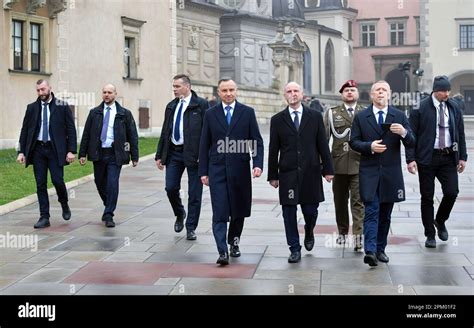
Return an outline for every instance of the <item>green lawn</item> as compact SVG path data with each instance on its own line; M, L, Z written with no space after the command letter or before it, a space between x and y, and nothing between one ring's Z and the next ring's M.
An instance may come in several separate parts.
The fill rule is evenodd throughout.
M24 165L21 165L16 162L17 152L13 149L0 150L0 205L2 205L20 198L36 193L36 187L32 165L25 169ZM73 164L66 166L64 171L65 175L65 183L90 174L93 172L92 163L88 161L85 166L81 166L76 158ZM156 152L158 138L139 138L139 148L140 156L151 154ZM53 187L48 173L48 188Z

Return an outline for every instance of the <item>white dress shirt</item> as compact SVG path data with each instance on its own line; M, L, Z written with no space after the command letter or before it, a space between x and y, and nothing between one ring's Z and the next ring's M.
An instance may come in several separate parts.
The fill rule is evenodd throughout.
M376 122L378 123L379 111L383 111L383 123L385 122L388 111L388 106L384 107L385 108L380 109L374 106L373 107L373 114L374 112Z
M105 121L105 116L107 112L106 108L110 106L110 113L107 131L107 137L105 142L102 142L102 148L111 148L114 141L114 124L116 113L116 106L115 102L109 105L108 105L104 103L103 111L104 119Z
M290 116L294 123L296 115L298 115L300 125L301 123L301 122L303 111L303 107L301 104L300 107L296 109L289 107L288 108L290 115ZM294 114L295 110L297 112Z
M445 122L444 126L446 127L445 132L445 143L446 147L450 147L452 146L452 142L449 130L449 111L447 107L447 103L445 102L443 103L444 115L445 119L444 117ZM432 97L433 103L436 109L436 136L434 146L435 149L439 149L439 121L440 123L439 115L439 109L440 103L432 94Z
M172 135L171 139L174 145L183 145L184 143L184 139L183 122L184 114L191 100L192 95L190 92L190 95L182 99L180 99L175 110L173 120L173 124ZM174 133L175 125L180 106L181 106L181 101L184 100L183 104L183 108L181 112L180 122L179 127L180 137L179 141L174 138Z
M229 105L227 105L223 102L222 101L222 106L224 111L224 115L225 117L227 116L227 112L225 108L228 106L232 107L231 108L230 110L231 116L232 118L235 107L236 103L235 101Z
M41 101L41 114L40 116L41 120L40 129L39 133L37 137L37 140L42 141L43 131L43 107L45 103L46 102ZM50 111L51 103L50 105L51 99L48 103L48 109L47 114L48 123L47 125L49 130L50 124ZM50 141L51 140L50 135L48 130L48 141Z

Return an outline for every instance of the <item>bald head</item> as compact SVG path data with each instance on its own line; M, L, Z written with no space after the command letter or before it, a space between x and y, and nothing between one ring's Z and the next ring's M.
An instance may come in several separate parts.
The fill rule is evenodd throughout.
M294 82L290 82L285 86L284 91L284 95L287 102L290 108L296 109L300 107L301 106L301 102L303 98L303 92L301 87L298 83Z
M114 90L112 91L116 92L116 87L114 85L109 83L109 84L104 85L102 89L102 90L109 89Z
M115 100L117 94L115 86L112 84L106 84L102 89L102 98L104 102L108 105L112 105Z
M285 93L286 92L288 88L298 88L302 93L302 87L297 83L293 81L288 83L287 83L284 89Z

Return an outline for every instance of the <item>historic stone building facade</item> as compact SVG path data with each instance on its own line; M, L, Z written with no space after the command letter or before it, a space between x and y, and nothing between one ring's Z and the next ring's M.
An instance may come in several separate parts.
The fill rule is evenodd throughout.
M160 133L164 108L172 95L170 77L177 72L176 55L172 45L176 43L173 31L173 24L176 20L176 0L147 2L145 7L126 0L106 1L84 0L3 0L2 14L0 18L0 42L2 46L0 58L0 109L0 148L15 147L18 139L26 105L36 99L35 84L38 79L50 80L54 93L71 104L79 137L90 109L101 102L101 86L107 83L115 84L118 91L118 102L133 111L141 136Z
M184 0L182 10L178 10L178 32L181 28L184 37L178 43L178 53L182 52L178 65L178 69L190 75L194 83L194 88L201 91L204 96L211 97L219 78L232 78L239 84L239 99L253 105L257 110L257 116L261 122L266 122L274 112L281 109L284 104L282 89L286 82L293 80L304 86L305 94L317 96L330 103L338 100L337 85L351 76L351 53L347 51L347 43L344 39L344 33L318 22L317 8L311 8L308 1L295 0L290 3L286 0ZM192 56L194 51L190 43L192 33L198 42L208 41L204 48L211 44L213 49L202 49L198 56ZM209 73L203 78L199 70L193 70L188 67L202 67L207 64L203 52L207 52L207 59L212 58L215 65L208 69ZM354 11L340 12L336 15L354 15ZM218 57L214 46L217 37L219 41Z

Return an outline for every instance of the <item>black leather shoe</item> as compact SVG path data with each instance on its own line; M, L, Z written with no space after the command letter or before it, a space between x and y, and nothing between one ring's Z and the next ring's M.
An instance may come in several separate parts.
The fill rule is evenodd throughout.
M61 204L62 210L62 216L64 220L69 220L71 217L71 213L70 209L68 205L68 203L63 203L65 204Z
M430 248L436 248L436 241L434 237L427 237L426 241L425 242L425 247Z
M186 239L189 240L196 240L197 238L197 237L194 230L188 230L187 233Z
M40 218L36 224L34 226L35 229L39 229L49 227L50 225L50 223L49 218L45 217L40 217Z
M238 245L231 245L230 248L230 256L233 257L240 257L241 255L241 253Z
M389 258L385 253L385 252L381 251L383 252L377 252L376 256L378 260L379 261L384 263L388 263L389 262Z
M434 224L437 230L439 239L443 241L447 241L449 236L445 223L439 223L436 221L435 220Z
M229 255L227 254L220 254L218 259L217 260L216 264L222 265L222 266L230 264L229 263Z
M301 261L301 252L299 251L294 251L293 253L292 251L288 259L288 263L297 263Z
M376 255L374 253L370 252L368 252L364 257L364 263L365 263L372 267L378 265L378 261Z
M174 223L174 228L175 232L179 233L180 232L184 229L184 221L186 217L186 213L184 210L184 213L176 218L175 225Z
M305 231L304 246L307 251L311 251L313 249L314 245L315 242L313 229L308 229L305 224Z
M111 228L115 227L115 222L113 220L112 216L105 216L105 219L103 216L103 221L105 222L105 226L109 228Z

